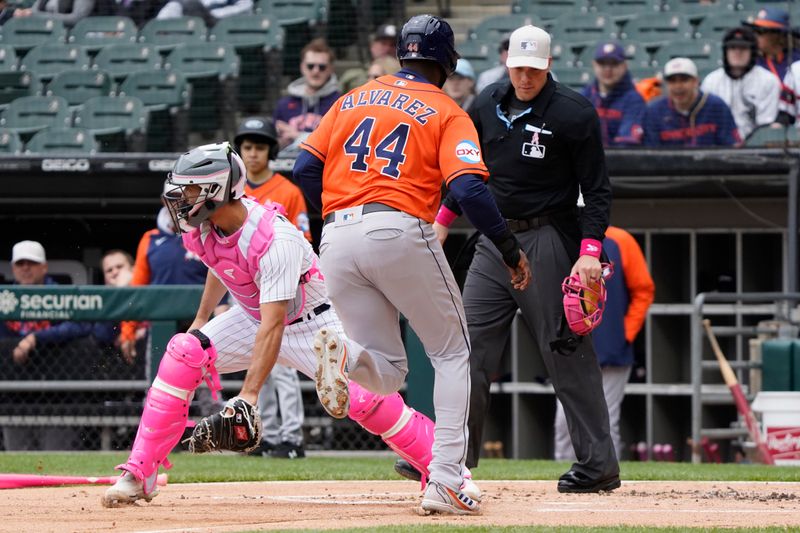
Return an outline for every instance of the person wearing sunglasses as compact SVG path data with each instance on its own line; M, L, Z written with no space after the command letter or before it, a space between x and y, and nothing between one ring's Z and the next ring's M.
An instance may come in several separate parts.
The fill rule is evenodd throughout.
M322 117L340 96L338 80L334 70L334 54L323 38L311 40L301 51L300 69L302 76L289 84L286 90L287 94L277 102L273 117L279 136L279 145L283 148L306 136L302 134L315 131Z
M760 9L753 20L742 21L743 25L749 27L755 32L759 53L756 64L765 68L771 72L782 82L790 65L794 62L800 60L800 51L795 47L790 47L789 42L794 33L790 24L790 15L786 10L775 7L765 7Z

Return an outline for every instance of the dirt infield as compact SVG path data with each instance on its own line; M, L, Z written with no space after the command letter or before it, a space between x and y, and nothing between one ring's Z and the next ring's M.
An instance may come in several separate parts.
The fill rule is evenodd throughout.
M466 517L438 516L419 516L416 511L419 501L418 485L407 481L374 481L336 482L270 482L167 485L152 502L116 509L104 509L99 502L104 486L2 490L5 504L0 507L0 531L29 532L103 531L126 532L230 531L304 528L317 530L334 528L413 524L504 525L537 525L588 526L617 525L661 526L800 526L800 483L764 482L623 482L622 488L610 494L567 495L557 493L554 481L532 481L484 482L480 484L485 493L482 515Z

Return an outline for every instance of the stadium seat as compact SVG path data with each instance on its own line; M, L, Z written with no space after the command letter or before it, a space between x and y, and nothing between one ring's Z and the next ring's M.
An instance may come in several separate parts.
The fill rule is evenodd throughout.
M673 42L691 38L693 34L693 30L689 21L684 15L675 13L654 13L641 14L627 21L620 33L620 37L625 40L631 40L643 43L662 42L666 41Z
M186 149L188 133L188 112L190 101L190 87L182 73L168 70L158 70L150 72L137 72L128 76L119 88L119 95L136 97L140 99L149 112L149 119L147 141L148 151L161 152L167 151L180 152Z
M661 10L661 0L592 0L591 6L591 10L601 12L606 12L614 16L623 16L645 14Z
M469 30L468 35L468 39L477 40L481 42L498 44L505 38L518 28L528 24L539 25L539 23L531 14L519 14L517 15L504 15L492 16L484 19L473 29Z
M585 86L592 81L592 74L590 69L566 68L555 73L558 81L576 91L580 91Z
M236 83L239 76L239 59L232 45L227 43L207 42L177 46L164 61L164 68L181 72L192 85L190 116L191 131L207 132L222 129L224 138L231 138L235 134L236 122Z
M67 30L61 21L40 17L17 17L9 19L5 24L0 26L0 44L8 44L14 47L18 55L23 55L35 46L46 43L65 43Z
M681 13L685 15L695 27L705 18L729 14L736 11L737 6L734 0L721 0L713 3L689 2L682 0L666 0L662 6L662 10L673 13Z
M640 81L640 80L653 77L658 73L658 67L652 66L641 66L629 65L629 71L630 75L634 82Z
M258 0L255 6L256 13L263 14L275 21L282 26L291 25L302 22L314 27L327 21L327 8L326 3L322 0Z
M457 45L457 50L461 56L469 61L476 73L482 72L494 66L498 57L497 50L498 46L480 42L475 40L469 40L461 44Z
M162 58L155 47L144 43L109 44L100 50L94 61L94 66L109 73L115 81L120 81L132 73L151 71L160 68Z
M27 141L33 134L48 127L60 128L69 127L71 117L68 104L64 98L56 96L26 96L13 100L0 116L0 127L12 129L19 133L23 141Z
M662 66L671 59L677 57L687 57L695 61L696 63L701 62L705 64L714 64L718 66L722 66L722 59L721 42L714 40L704 40L699 39L695 40L681 41L672 43L668 46L661 47L655 54L655 64Z
M0 129L0 154L18 154L22 152L23 144L18 134L14 130L4 129Z
M31 49L21 62L20 69L33 72L44 81L50 80L57 74L69 70L88 70L91 62L87 52L82 46L59 44L44 44Z
M800 137L796 126L780 127L762 126L752 131L745 141L745 147L781 148L800 146Z
M97 144L92 134L86 130L79 128L48 128L36 133L26 145L25 153L44 153L51 154L65 153L74 154L76 153L88 155L94 154L97 150Z
M91 132L97 141L101 152L142 152L146 150L145 137L147 129L147 112L144 105L140 99L132 96L100 96L91 98L76 110L75 117L73 123L75 127L79 127Z
M559 42L566 46L575 43L581 43L594 42L610 38L616 34L617 27L612 17L606 13L587 13L585 14L566 14L555 20L550 30L554 41Z
M108 73L98 70L80 70L76 71L66 71L56 75L47 87L47 95L63 96L70 106L77 106L82 104L92 97L110 95L112 82L112 78Z
M201 42L206 40L207 30L205 23L202 18L186 16L172 19L153 19L147 22L140 32L139 41L155 46L162 54L167 53L173 49L179 44Z
M515 0L512 4L511 11L515 14L529 14L543 21L548 21L557 18L566 13L578 14L589 11L590 3L586 0Z
M16 99L25 96L34 96L40 93L42 86L41 81L33 74L29 72L19 71L8 71L4 72L0 72L0 110L4 109L6 106Z
M92 55L105 46L115 43L135 43L138 36L138 30L131 18L120 16L91 16L78 21L69 33L68 43L85 46Z
M747 18L745 14L738 12L726 12L704 18L697 26L693 36L697 39L714 40L720 43L725 32L733 28L741 26L742 20Z
M0 71L7 71L16 70L18 66L18 62L16 53L12 45L0 45Z
M240 73L238 98L240 110L248 112L262 112L261 105L265 102L272 103L276 101L282 88L281 74L283 66L282 53L284 41L284 30L264 14L249 14L225 18L219 21L210 31L209 41L232 44L240 58ZM296 56L292 60L297 61Z

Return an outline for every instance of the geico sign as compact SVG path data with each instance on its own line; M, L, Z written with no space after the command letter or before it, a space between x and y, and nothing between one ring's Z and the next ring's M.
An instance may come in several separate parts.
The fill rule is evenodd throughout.
M79 172L87 172L90 168L90 164L88 159L43 159L42 164L42 171L56 171Z

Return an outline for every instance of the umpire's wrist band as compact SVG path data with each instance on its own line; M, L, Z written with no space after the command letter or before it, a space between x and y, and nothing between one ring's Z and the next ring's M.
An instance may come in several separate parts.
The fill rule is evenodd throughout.
M499 237L491 239L493 243L500 252L504 262L508 267L515 268L518 266L520 259L520 253L521 245L513 233L507 229L505 233Z
M446 205L442 204L435 218L436 222L444 226L449 228L458 216L458 214L451 210Z
M600 241L593 239L587 239L582 239L580 246L580 255L588 255L599 259L602 251L602 244Z

